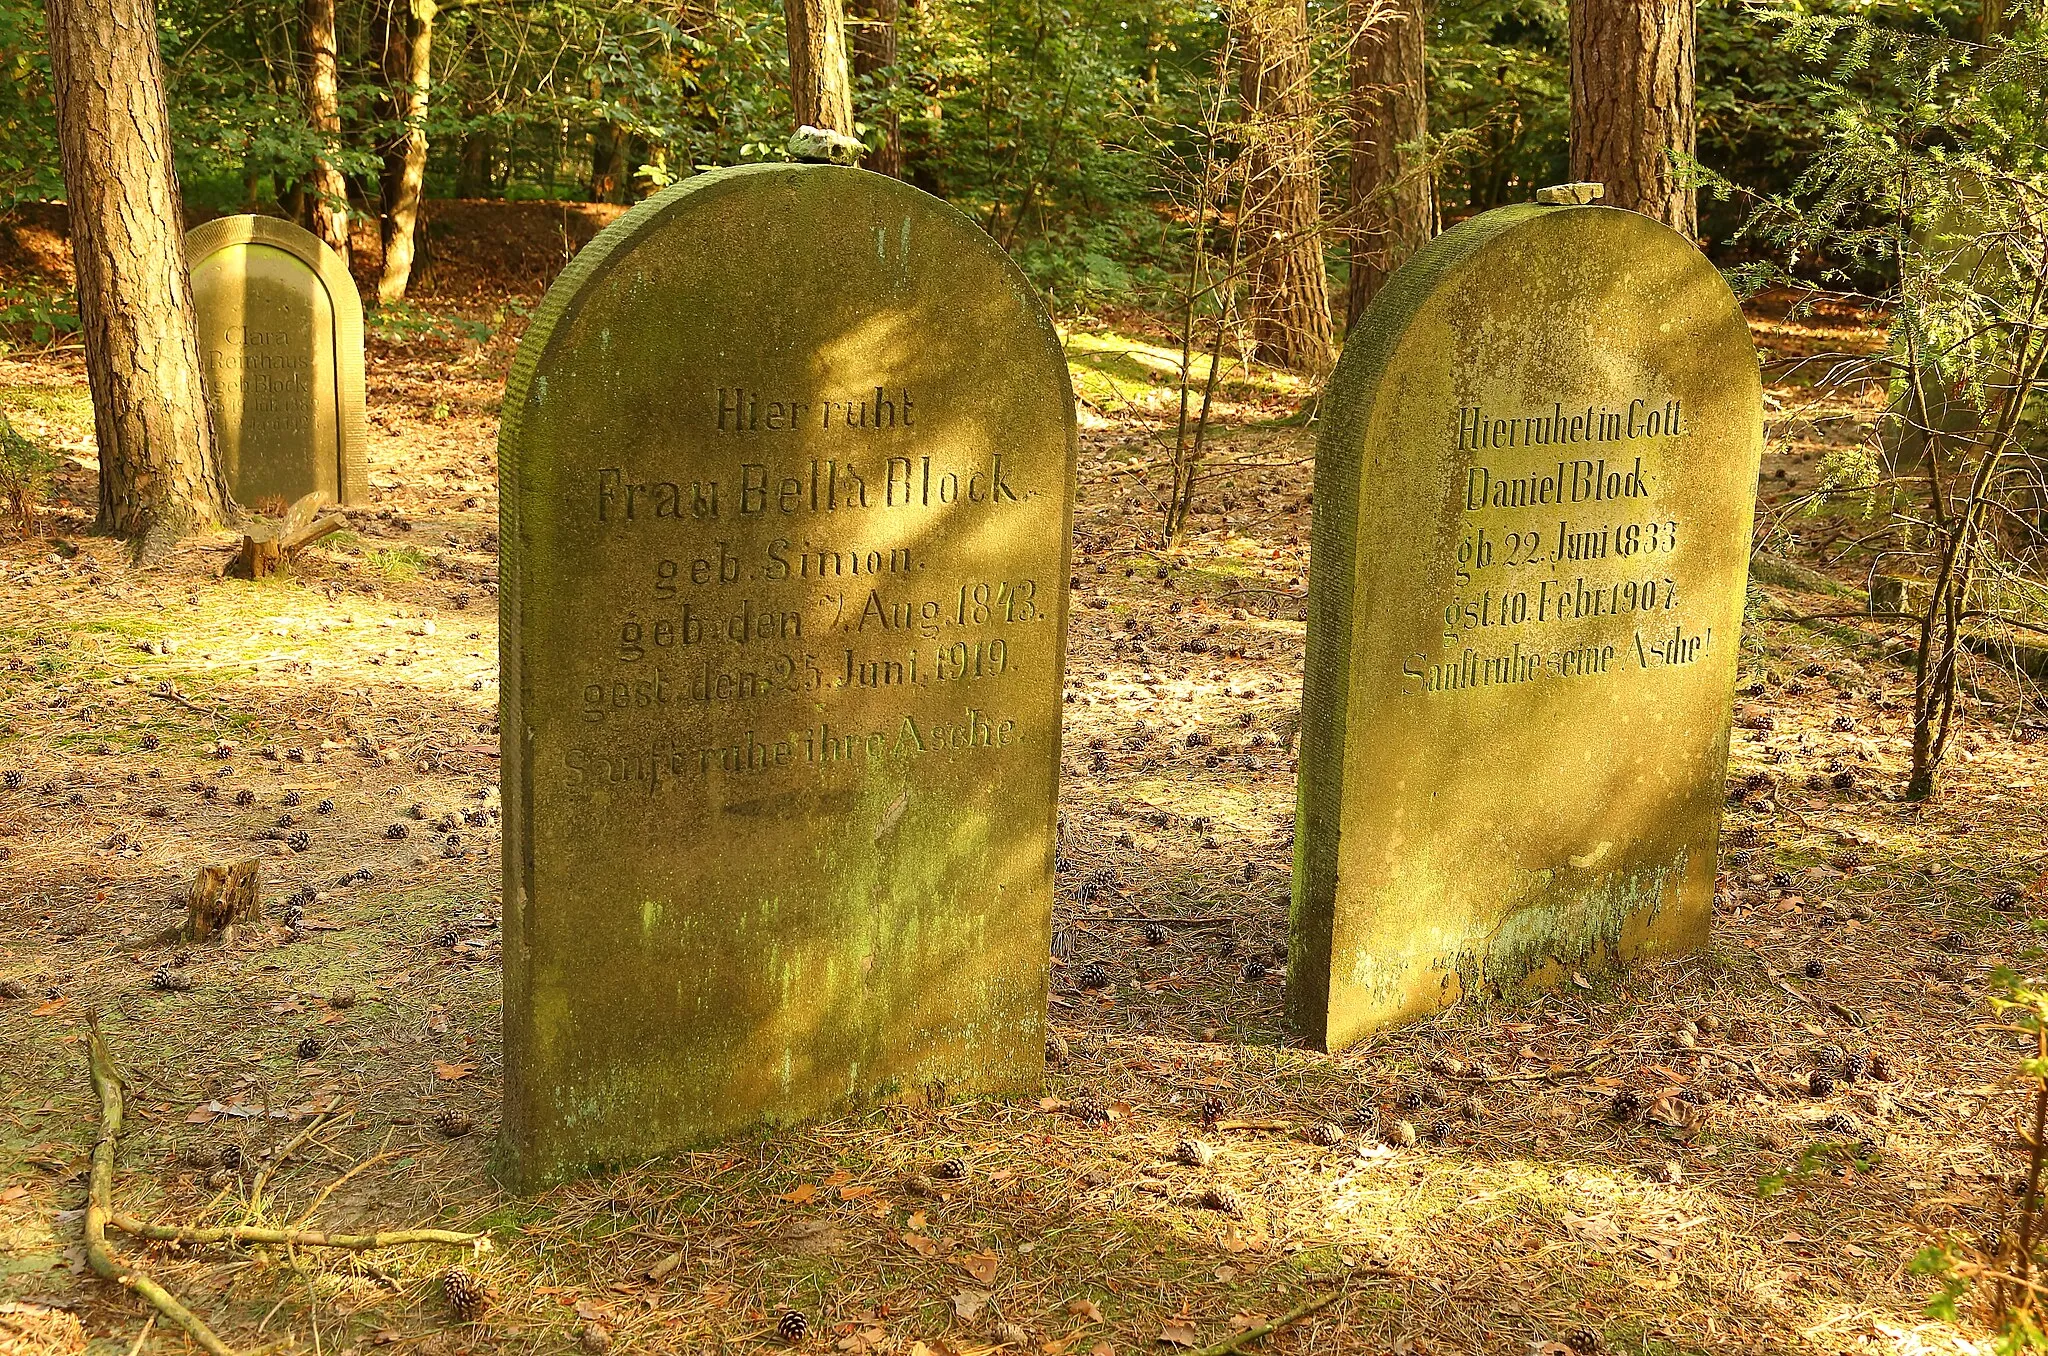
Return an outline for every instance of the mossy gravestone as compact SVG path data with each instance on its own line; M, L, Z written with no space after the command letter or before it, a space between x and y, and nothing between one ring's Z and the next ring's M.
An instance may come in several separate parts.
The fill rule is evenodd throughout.
M224 469L232 496L243 506L276 511L312 492L345 506L368 499L364 448L366 436L362 309L359 296L343 260L310 232L278 218L244 215L210 220L188 233L186 241L203 377Z
M1382 1026L1473 997L1556 983L1591 967L1696 947L1707 938L1762 426L1759 368L1743 315L1716 270L1685 239L1646 217L1608 207L1525 205L1489 211L1433 241L1390 281L1354 331L1327 390L1318 456L1288 1001L1296 1027L1324 1048L1343 1048Z
M829 165L768 165L695 176L639 205L583 250L552 289L523 340L505 400L501 442L506 1093L500 1171L527 1185L877 1098L1016 1092L1039 1084L1043 1058L1075 427L1070 383L1056 333L1025 280L990 239L954 209L891 178Z

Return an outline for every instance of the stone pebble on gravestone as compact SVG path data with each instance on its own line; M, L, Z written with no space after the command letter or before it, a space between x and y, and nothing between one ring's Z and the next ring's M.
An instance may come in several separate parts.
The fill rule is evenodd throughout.
M498 1171L523 1187L881 1098L1021 1093L1042 1080L1075 433L1071 386L1056 331L1018 269L966 216L896 180L847 167L773 164L702 173L638 205L576 256L537 313L512 370L501 436L506 1091Z
M203 379L229 490L239 505L273 513L315 491L329 501L349 506L367 500L364 332L361 301L345 263L317 237L288 220L244 214L212 220L192 229L186 240Z
M1717 271L1691 244L1653 219L1556 195L1562 205L1525 204L1486 212L1436 239L1399 271L1361 319L1327 388L1318 454L1288 1000L1291 1018L1307 1039L1329 1050L1459 1001L1555 984L1582 970L1702 946L1708 933L1762 426L1759 366L1743 314Z

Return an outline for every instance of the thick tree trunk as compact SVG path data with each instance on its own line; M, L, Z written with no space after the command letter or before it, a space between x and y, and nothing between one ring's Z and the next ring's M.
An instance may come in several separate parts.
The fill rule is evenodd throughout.
M1697 234L1694 192L1684 185L1676 155L1693 155L1697 130L1694 94L1696 47L1696 0L1570 0L1571 168L1574 179L1605 184L1605 202L1656 218L1691 239Z
M98 442L101 527L123 536L142 537L152 552L179 535L224 519L232 506L217 463L202 381L183 239L181 196L172 159L154 0L46 0L52 78L74 255L79 314Z
M335 0L303 0L303 20L305 51L304 92L308 121L332 150L340 134ZM347 263L350 253L347 190L341 173L328 154L315 158L311 178L311 204L312 230Z
M1245 215L1245 248L1249 266L1248 304L1255 356L1261 361L1314 375L1327 370L1332 356L1333 332L1320 220L1320 171L1307 13L1304 0L1243 0L1233 15L1240 51L1240 89L1247 168L1240 209Z
M386 0L383 9L382 60L387 118L397 126L382 148L383 264L377 288L380 304L404 299L415 263L416 233L421 213L427 152L425 121L428 105L432 37L436 0Z
M1385 281L1431 235L1434 223L1432 183L1421 147L1428 131L1425 80L1425 27L1418 0L1351 0L1350 88L1352 127L1348 172L1351 219L1350 269L1346 300L1346 326L1354 324Z
M863 160L864 167L897 178L903 177L903 152L898 113L885 102L894 87L893 69L898 59L897 21L899 0L854 0L851 7L854 75L869 88L871 101L868 122L880 132L879 144Z
M797 127L809 126L855 136L844 17L841 0L784 0L794 122Z

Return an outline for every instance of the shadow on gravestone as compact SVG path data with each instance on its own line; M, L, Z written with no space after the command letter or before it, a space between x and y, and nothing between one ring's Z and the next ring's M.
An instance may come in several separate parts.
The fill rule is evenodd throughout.
M699 174L638 205L578 254L537 311L511 374L501 434L506 1095L497 1171L520 1187L663 1154L743 1130L902 1096L1023 1093L1042 1082L1075 435L1070 379L1053 325L1019 270L967 217L897 180L845 167L768 164Z
M364 329L360 298L345 263L317 237L288 220L243 214L209 221L188 232L186 241L202 372L224 473L233 499L244 507L275 512L311 493L344 506L367 501Z
M1290 1017L1306 1039L1328 1050L1459 1001L1550 985L1581 969L1700 946L1708 934L1762 426L1759 366L1744 317L1720 275L1688 241L1651 219L1617 208L1528 204L1490 211L1437 238L1395 275L1351 337L1327 390L1318 456L1288 995Z

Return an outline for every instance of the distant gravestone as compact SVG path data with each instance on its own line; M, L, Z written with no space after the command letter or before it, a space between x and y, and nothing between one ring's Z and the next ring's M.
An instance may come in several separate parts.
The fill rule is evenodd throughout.
M674 1150L762 1123L819 1115L879 1098L1020 1092L1042 1080L1075 428L1070 382L1055 330L1018 269L966 216L896 180L844 167L774 164L692 177L637 206L582 251L553 287L523 340L505 400L501 445L506 1090L498 1169L522 1186Z
M1707 939L1762 425L1759 367L1743 314L1718 273L1686 240L1651 219L1615 208L1526 204L1484 213L1421 250L1367 310L1328 386L1318 455L1288 1000L1298 1030L1327 1049L1343 1048L1378 1028L1458 1001L1558 983L1577 970L1696 947Z
M189 232L186 240L203 376L225 474L236 502L252 507L295 502L311 492L344 506L367 500L363 314L355 284L341 258L310 232L279 218L247 215L212 219Z

